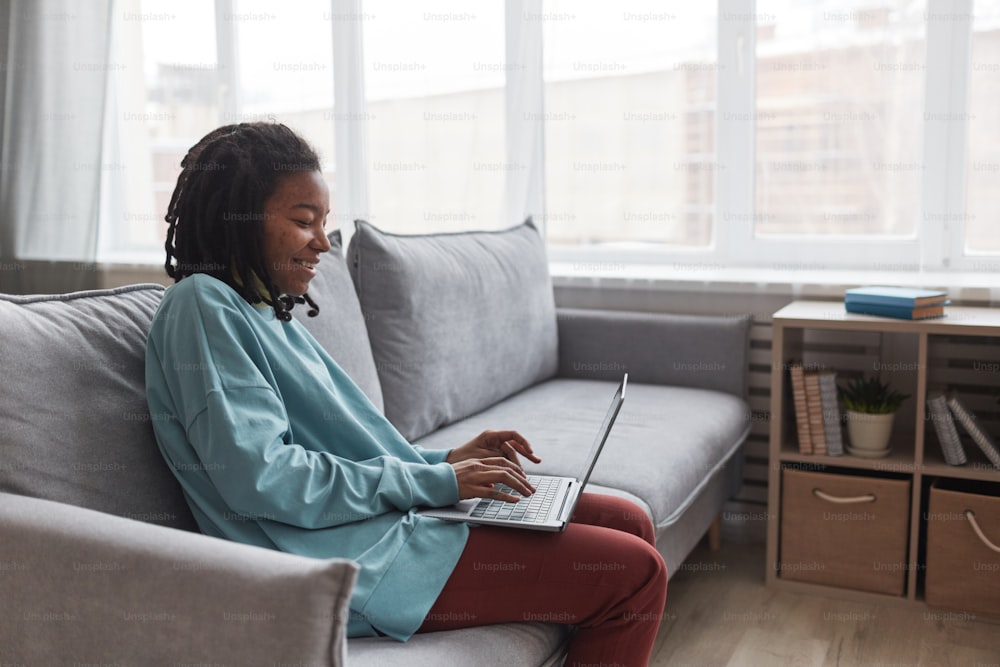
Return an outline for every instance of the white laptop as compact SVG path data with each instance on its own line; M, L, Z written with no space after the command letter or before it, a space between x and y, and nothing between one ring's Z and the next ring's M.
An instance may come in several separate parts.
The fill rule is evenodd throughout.
M449 507L420 509L420 514L448 520L490 525L556 532L564 530L590 477L624 400L628 376L626 372L616 391L593 444L582 480L566 477L535 475L528 475L529 483L536 489L535 493L515 503L492 499L467 499ZM498 485L499 490L509 494L521 495L505 485Z

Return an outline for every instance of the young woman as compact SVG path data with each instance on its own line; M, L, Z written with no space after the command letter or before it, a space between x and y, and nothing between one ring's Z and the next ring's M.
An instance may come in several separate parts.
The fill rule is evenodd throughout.
M519 460L539 461L527 440L514 430L487 431L450 451L425 450L406 441L289 312L298 303L319 311L307 288L330 245L325 230L330 200L315 151L281 124L248 123L221 127L206 136L187 153L167 214L166 271L176 282L166 292L149 332L146 369L148 400L158 444L181 485L202 531L209 535L308 556L353 558L362 567L351 600L350 636L385 634L405 642L413 633L512 621L544 620L577 626L566 664L647 664L666 597L666 567L653 546L653 525L638 507L619 499L585 493L569 528L558 534L469 526L416 515L416 507L449 505L469 497L515 498L494 489L501 482L528 496L532 491Z

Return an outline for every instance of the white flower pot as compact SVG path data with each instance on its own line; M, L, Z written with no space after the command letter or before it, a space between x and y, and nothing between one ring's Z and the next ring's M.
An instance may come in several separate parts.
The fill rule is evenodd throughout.
M850 443L850 453L865 457L879 457L887 455L890 451L889 442L895 413L883 414L871 414L857 412L846 410L848 435Z

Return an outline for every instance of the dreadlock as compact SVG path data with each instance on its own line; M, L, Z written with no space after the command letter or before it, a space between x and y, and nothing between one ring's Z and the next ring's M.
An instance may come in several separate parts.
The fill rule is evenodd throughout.
M264 206L282 178L289 175L288 165L293 165L297 171L320 171L317 153L302 139L283 124L256 122L223 126L211 132L190 149L181 162L182 170L171 198L165 218L167 225L165 270L175 282L196 273L205 273L226 282L250 304L268 303L281 321L290 321L290 311L296 303L307 303L309 316L317 316L319 308L307 293L298 298L281 295L273 282L264 260L263 235ZM257 288L261 282L267 295Z

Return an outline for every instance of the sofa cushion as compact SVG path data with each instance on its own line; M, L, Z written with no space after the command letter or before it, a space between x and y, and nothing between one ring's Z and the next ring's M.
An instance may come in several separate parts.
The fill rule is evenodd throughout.
M438 667L442 665L474 665L478 667L500 667L528 665L543 667L556 667L562 664L566 645L571 635L570 626L538 622L522 622L482 626L475 626L456 630L417 634L404 644L385 637L375 638L351 639L348 643L348 663L353 667L382 667L386 665L405 665L409 667Z
M623 491L641 501L638 506L648 509L658 529L677 522L712 476L741 447L750 425L748 404L734 395L712 390L633 383L630 379L625 400L590 481L597 485ZM583 476L588 453L618 382L558 378L535 386L484 412L444 428L418 441L420 445L430 449L449 448L465 442L484 429L516 429L530 441L542 464L525 464L529 473Z
M592 309L560 308L557 313L559 336L560 377L617 380L626 369L632 382L710 389L747 397L750 317L745 316L688 315L668 313L615 311Z
M0 295L0 364L5 378L0 407L0 490L72 504L117 515L192 530L197 529L179 486L164 462L155 441L146 400L144 376L145 342L150 322L164 291L160 285L138 285L118 289L26 297Z
M360 220L348 250L348 261L365 317L384 398L386 415L407 439L415 439L453 421L475 413L527 387L553 376L558 365L555 305L543 241L531 221L503 231L403 236L385 233Z
M315 318L307 315L308 308L303 304L293 309L292 313L359 386L379 410L383 410L383 397L363 315L353 283L344 258L340 229L328 235L332 247L330 251L322 256L316 275L310 285L309 294L319 307L319 313Z

